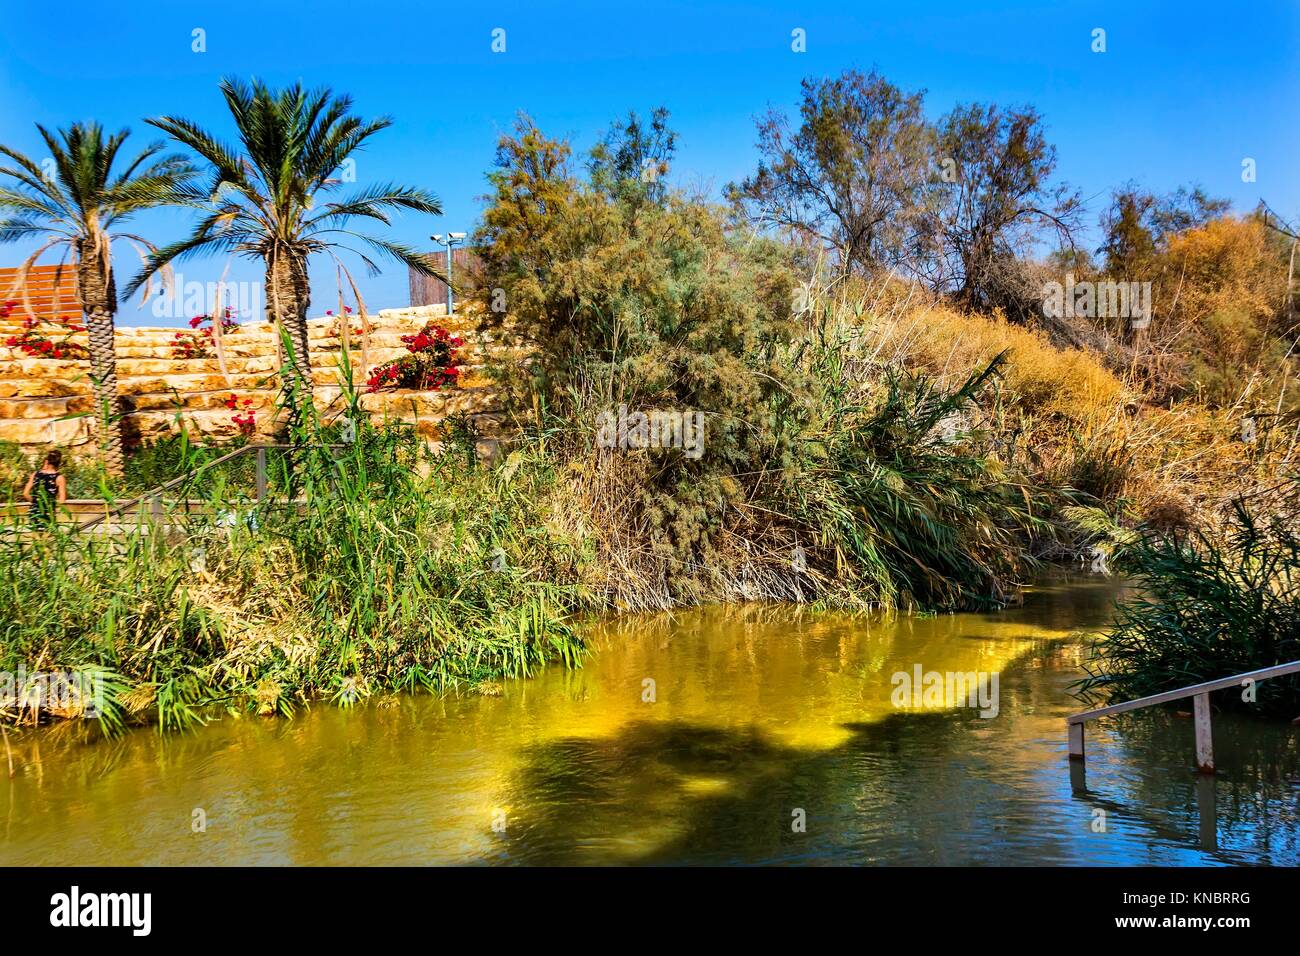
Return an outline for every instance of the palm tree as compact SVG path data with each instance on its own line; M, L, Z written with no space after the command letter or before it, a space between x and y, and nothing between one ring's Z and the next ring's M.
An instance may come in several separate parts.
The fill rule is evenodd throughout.
M130 130L124 129L107 137L100 123L76 123L54 134L37 124L53 163L49 174L22 152L0 145L0 153L15 165L0 165L0 174L16 182L0 187L0 243L36 239L42 244L20 267L15 286L21 291L30 268L47 252L63 247L63 263L71 256L77 279L77 296L88 328L92 383L98 412L99 439L103 464L109 475L121 475L124 464L117 389L114 326L117 299L112 257L112 244L120 239L135 243L141 254L153 245L139 236L116 228L140 210L180 202L180 190L197 171L181 156L160 156L164 143L150 144L115 174L114 165Z
M358 217L389 224L389 212L404 209L441 215L438 198L423 190L386 184L373 186L336 201L322 201L342 183L338 175L348 158L376 133L392 125L387 117L366 122L350 113L351 97L334 95L327 89L308 91L298 84L278 92L255 80L251 85L227 78L220 86L243 148L238 151L189 120L168 116L148 121L210 162L214 176L207 190L192 189L192 205L204 213L191 236L155 252L129 288L137 288L164 264L196 254L227 252L259 260L264 264L267 308L273 322L288 333L292 352L291 372L310 394L310 361L306 318L310 300L308 261L312 254L326 252L337 261L336 249L356 252L372 274L380 271L369 256L346 244L353 239L427 274L438 275L425 255L407 246L347 229L349 220Z

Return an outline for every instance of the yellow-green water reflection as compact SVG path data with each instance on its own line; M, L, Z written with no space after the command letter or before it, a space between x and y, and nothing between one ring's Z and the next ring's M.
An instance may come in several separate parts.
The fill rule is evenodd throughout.
M74 745L57 731L28 736L14 745L15 775L0 791L0 861L11 863L755 863L1297 863L1297 731L1284 725L1216 720L1217 811L1212 843L1199 828L1189 723L1163 713L1091 734L1086 792L1072 787L1064 753L1064 716L1079 707L1066 688L1078 675L1083 646L1076 632L1104 625L1115 587L1094 581L1035 588L1024 607L995 614L881 620L769 607L716 609L615 621L595 629L593 655L581 671L550 670L533 680L503 683L501 696L396 698L347 712L320 706L292 721L226 720L183 738L160 739L145 730L109 744ZM989 720L964 710L900 711L891 704L891 676L920 664L927 671L1000 672L999 715ZM1097 806L1109 815L1106 834L1091 831Z

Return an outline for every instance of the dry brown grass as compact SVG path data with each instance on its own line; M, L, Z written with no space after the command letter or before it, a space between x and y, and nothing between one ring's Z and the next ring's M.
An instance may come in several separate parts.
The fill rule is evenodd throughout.
M601 598L600 604L625 612L663 610L687 604L717 601L809 601L838 591L835 583L811 568L796 573L791 566L792 537L753 504L732 496L731 518L705 554L694 555L689 565L651 531L653 509L646 506L645 489L651 472L658 467L650 456L603 453L579 442L561 455L567 463L544 508L549 515L548 528L558 536L590 542L599 558L581 565L582 589ZM839 594L842 603L853 604L851 593ZM737 492L740 486L732 478L722 478Z
M903 362L931 373L947 386L963 380L975 369L986 366L997 354L1005 352L1009 363L1003 381L1003 399L1024 412L1081 426L1094 426L1134 399L1125 384L1091 355L1080 350L1055 348L1043 333L1009 323L1004 317L967 314L941 305L928 305L893 316L878 316L864 326L880 359Z
M1225 503L1237 495L1257 495L1296 468L1297 428L1260 418L1253 443L1242 440L1242 424L1249 407L1211 408L1193 400L1158 405L1136 377L1123 377L1108 368L1104 356L1085 349L1059 347L1042 331L1009 322L1003 316L962 313L892 280L877 284L846 284L834 293L820 292L816 309L859 327L863 354L878 364L899 363L928 373L951 386L1005 351L1008 362L995 407L986 408L986 425L1010 460L1051 484L1075 486L1095 494L1120 517L1170 527L1215 523Z

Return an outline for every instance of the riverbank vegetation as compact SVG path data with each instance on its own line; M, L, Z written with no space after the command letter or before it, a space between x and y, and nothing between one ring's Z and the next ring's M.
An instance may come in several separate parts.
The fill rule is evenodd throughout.
M1160 198L1125 185L1103 215L1099 263L1075 241L1082 205L1054 176L1055 158L1036 112L967 105L930 124L919 96L902 93L875 74L806 83L799 129L772 115L760 126L761 167L719 203L670 184L675 141L665 112L615 123L585 158L523 117L499 145L465 295L487 330L518 343L521 355L492 369L512 436L499 456L483 458L468 420L448 421L436 455L398 424L371 425L344 381L356 439L342 448L290 384L279 415L297 451L280 460L270 499L257 505L240 482L205 482L182 544L163 534L11 536L0 554L0 586L12 600L0 620L0 668L97 670L113 690L105 726L146 718L169 730L218 712L287 713L320 697L344 704L398 689L484 688L553 659L576 662L583 651L576 615L717 601L786 600L854 608L947 611L1005 606L1044 561L1079 560L1137 572L1148 595L1124 608L1115 641L1099 649L1089 690L1129 695L1270 664L1295 651L1293 496L1300 406L1289 232L1263 209L1240 216L1194 187ZM1131 315L1083 308L1106 283L1150 283ZM1071 288L1070 309L1046 308L1054 287ZM195 451L181 440L181 464L150 467L183 475ZM1294 704L1295 684L1278 685L1269 707ZM1244 631L1249 599L1269 605Z
M9 673L66 670L85 674L88 689L102 689L100 723L109 731L132 719L155 719L160 729L182 728L227 709L238 713L287 714L319 697L347 706L379 692L477 685L499 676L524 676L546 659L576 664L582 646L566 619L582 601L572 571L579 546L544 530L537 485L547 483L546 467L518 468L511 478L465 467L474 450L450 442L445 454L431 459L409 428L365 426L352 444L340 445L304 403L297 454L280 462L269 497L256 503L245 485L208 479L180 489L181 498L201 497L205 504L184 516L184 534L146 525L110 537L71 532L13 538L0 549L0 581L10 600L0 625L0 669ZM6 702L10 719L32 718L19 697Z
M1137 596L1122 606L1115 626L1105 639L1095 643L1089 677L1081 684L1085 694L1130 699L1300 659L1300 526L1293 506L1281 512L1239 499L1233 504L1224 529L1217 535L1201 530L1168 536L1147 528L1124 548L1124 566L1130 570L1138 587ZM1215 705L1226 709L1259 711L1294 718L1300 695L1300 677L1294 674L1214 693Z

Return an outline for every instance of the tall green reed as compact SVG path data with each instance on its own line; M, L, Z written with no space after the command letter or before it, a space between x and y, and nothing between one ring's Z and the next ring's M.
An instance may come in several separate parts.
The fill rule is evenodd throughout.
M1094 644L1086 678L1077 687L1085 699L1127 700L1300 659L1300 522L1294 509L1270 515L1256 505L1240 499L1233 503L1222 535L1198 531L1167 534L1150 528L1119 548L1118 561L1134 577L1134 595L1119 606L1115 629ZM1295 717L1300 708L1300 674L1260 682L1254 689L1255 700L1238 687L1213 694L1218 707Z

